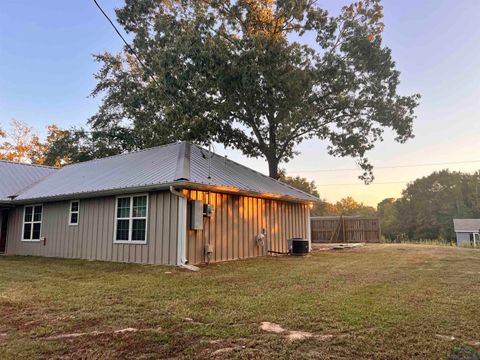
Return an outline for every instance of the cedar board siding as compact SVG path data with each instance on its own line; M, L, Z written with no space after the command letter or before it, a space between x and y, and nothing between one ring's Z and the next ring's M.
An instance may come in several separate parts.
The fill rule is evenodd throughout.
M204 231L187 230L187 258L191 264L197 264L205 262L205 246L209 240L213 247L213 253L211 257L211 262L215 262L267 255L267 250L287 252L287 240L293 237L308 238L310 222L309 215L310 210L308 204L295 203L244 196L191 190L185 192L189 200L201 200L214 206L214 211L211 217L204 217ZM261 247L257 246L255 238L262 230L266 229L265 246ZM187 225L190 219L187 215Z
M21 242L24 206L19 206L10 210L7 238L7 254L44 256L49 257L78 258L83 259L154 264L175 265L177 256L178 212L178 198L169 192L150 192L148 202L149 210L147 224L147 244L143 245L123 244L113 244L116 201L116 196L80 200L79 226L69 226L69 211L70 201L62 201L43 203L43 218L41 232L41 236L46 237L46 243L40 242Z

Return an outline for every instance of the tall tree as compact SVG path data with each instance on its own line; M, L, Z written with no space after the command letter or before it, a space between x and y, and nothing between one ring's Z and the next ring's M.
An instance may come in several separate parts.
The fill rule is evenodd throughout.
M342 199L334 204L330 203L323 199L321 199L315 183L314 181L310 181L306 178L298 176L287 176L285 169L280 169L279 173L281 181L303 191L313 195L319 197L319 201L314 204L310 212L312 216L350 215L371 216L375 216L376 212L374 208L355 201L352 197L347 197Z
M131 146L131 133L126 129L120 129L107 131L89 131L82 128L72 128L68 130L64 130L57 128L51 128L47 137L47 142L48 146L45 158L45 164L54 166L58 166L90 160L92 159L105 157L117 154L121 152L136 149Z
M356 201L352 197L348 196L348 197L342 199L334 204L337 214L350 215L372 216L376 216L376 212L374 208L370 206L365 205Z
M38 135L33 128L29 126L25 123L16 119L12 119L10 123L10 128L7 132L0 129L0 138L4 138L0 143L0 159L5 160L38 164L43 164L45 148L41 142Z
M396 201L394 214L396 219L392 225L397 234L412 239L436 239L441 238L450 240L454 238L453 223L453 218L480 218L480 172L469 174L442 170L416 180L408 185L402 194L401 198Z
M96 56L96 60L103 64L96 76L98 83L91 94L104 97L98 112L88 123L98 132L126 134L125 129L131 130L131 136L123 138L122 143L129 148L141 148L181 139L192 140L202 143L217 141L240 150L249 157L263 157L268 161L270 177L278 178L279 163L290 161L296 154L296 145L307 139L315 138L329 142L328 151L331 155L356 157L364 172L360 177L367 181L372 179L372 168L365 154L380 140L385 129L390 128L396 135L396 141L403 142L412 136L412 123L420 95L398 96L399 73L395 68L390 49L382 44L382 6L380 0L363 0L343 8L338 16L331 16L311 0L127 0L125 6L116 12L118 21L133 38L132 47L145 66L141 66L128 49L118 54L105 53ZM315 43L309 42L306 38L315 38Z
M320 195L317 189L316 185L314 181L310 181L306 178L298 176L287 176L285 169L279 169L279 180L282 182L292 186L305 192L313 195L319 197L319 200L313 204L313 206L310 211L311 216L331 215L332 213L333 205L320 198Z
M379 202L377 206L377 215L380 219L382 234L387 238L393 240L402 237L402 231L399 230L398 221L398 215L396 199L392 198L387 198Z
M298 176L287 176L285 169L279 169L279 180L282 182L292 186L305 192L318 197L320 196L317 189L314 181L310 181L306 178Z

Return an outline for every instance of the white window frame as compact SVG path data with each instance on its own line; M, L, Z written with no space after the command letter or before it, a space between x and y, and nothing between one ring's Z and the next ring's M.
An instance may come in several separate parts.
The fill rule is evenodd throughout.
M43 208L43 204L30 204L28 205L24 205L23 209L22 226L22 232L21 241L24 242L40 242L41 240L43 216L44 213ZM32 239L33 233L33 225L39 223L40 225L40 234L39 239ZM36 206L41 206L42 209L41 214L41 220L39 221L34 221L34 211ZM32 207L32 221L26 222L25 219L26 207ZM25 224L31 224L30 237L29 239L24 239L24 236Z
M149 198L148 194L134 194L130 195L120 195L116 196L115 201L115 209L114 207L115 214L115 218L113 240L113 244L130 244L143 245L147 244L148 234L148 226L149 204ZM133 220L136 219L145 219L145 240L132 240ZM146 197L146 212L145 217L133 217L133 197ZM129 240L117 240L117 226L118 220L129 220ZM118 218L118 198L130 198L129 218Z
M80 215L80 200L71 200L69 204L69 226L77 226L79 225ZM77 214L77 221L76 223L72 223L71 221L72 217L72 214ZM72 211L72 204L74 203L77 202L78 204L77 211Z

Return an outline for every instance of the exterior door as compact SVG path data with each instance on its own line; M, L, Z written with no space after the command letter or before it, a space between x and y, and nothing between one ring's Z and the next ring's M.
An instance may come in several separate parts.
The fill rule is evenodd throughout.
M475 247L480 246L480 234L478 233L474 233L473 236L473 246Z
M7 217L8 211L6 210L1 210L0 208L0 254L4 254L6 251L6 245L7 225Z

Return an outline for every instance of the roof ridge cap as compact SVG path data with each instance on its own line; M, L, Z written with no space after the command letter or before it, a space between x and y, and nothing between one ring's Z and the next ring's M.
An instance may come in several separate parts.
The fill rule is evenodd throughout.
M105 157L97 158L80 162L66 165L63 167L71 167L76 166L82 164L99 161L113 158L122 156L126 156L132 154L144 152L164 147L176 145L180 144L182 142L174 142L172 143L164 144L142 149L126 152L113 155Z
M191 143L186 141L182 141L178 150L178 155L175 174L173 180L176 181L181 180L185 180L190 181L191 167Z

